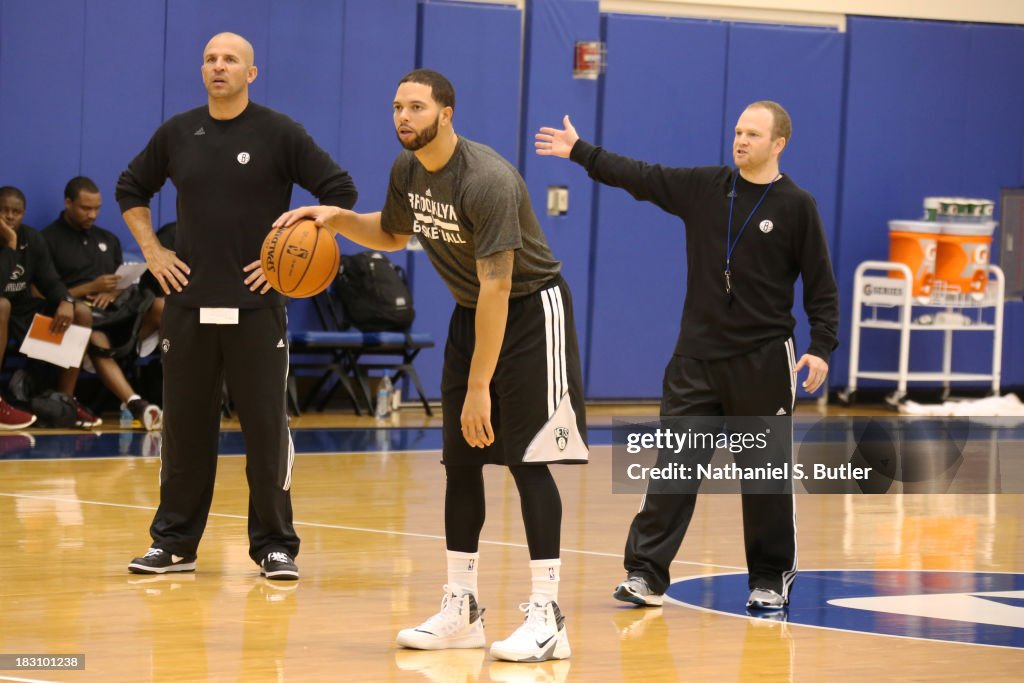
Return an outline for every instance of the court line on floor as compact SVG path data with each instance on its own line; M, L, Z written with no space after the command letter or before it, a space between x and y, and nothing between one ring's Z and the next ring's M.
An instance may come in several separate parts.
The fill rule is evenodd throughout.
M126 461L159 463L159 455L124 454L96 456L78 454L74 456L33 458L34 457L0 459L0 466L4 463L40 463L63 462ZM440 449L436 448L426 449L365 450L361 451L346 450L342 451L299 451L295 453L296 457L315 456L379 456L414 455L440 455ZM243 453L219 453L217 458L242 458L247 455ZM590 448L601 447L601 443Z
M665 601L699 611L729 617L756 621L762 619L767 622L837 632L879 637L903 639L934 644L948 644L1020 650L1020 646L971 642L860 630L788 620L774 621L749 614L744 614L711 608L694 603L686 602L667 594L664 597ZM803 571L812 572L874 572L878 571L895 572L962 573L968 574L979 573L1019 575L1019 572L1005 571L987 571L932 569L890 569L880 570L865 568L850 569L846 568L816 568ZM672 581L671 585L694 580L705 580L721 576L735 575L737 573L719 573L698 577L684 577ZM737 572L743 575L747 572Z
M294 526L339 530L435 540L446 540L443 535L358 527L315 522L293 521ZM0 496L57 502L84 504L119 508L154 511L158 508L152 506L118 503L26 494L0 492ZM623 559L622 554L569 548L562 547L561 552L589 556ZM700 567L745 570L745 568L737 566L680 560L674 560L672 564L680 564ZM483 545L523 548L527 548L527 544L484 540L478 542ZM247 521L247 516L226 513L211 512L210 517Z

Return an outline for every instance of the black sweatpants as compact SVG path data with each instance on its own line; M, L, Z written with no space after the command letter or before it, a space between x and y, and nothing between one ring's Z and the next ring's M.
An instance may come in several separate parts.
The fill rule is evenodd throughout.
M767 344L748 354L723 360L705 361L676 355L670 360L664 375L661 415L673 417L692 416L776 416L782 409L791 416L795 401L794 342L790 339ZM797 569L794 507L792 493L782 494L742 494L743 529L750 588L769 587L787 597ZM670 565L678 552L695 509L697 496L696 492L651 494L644 497L641 509L632 522L626 544L624 566L629 576L642 576L655 593L664 593L670 582Z
M286 382L288 367L287 320L285 307L240 310L238 325L200 324L200 309L166 306L162 319L161 340L164 372L160 504L150 529L154 547L187 557L194 557L205 528L213 495L217 463L222 389L225 380L241 424L246 452L246 474L249 486L248 528L251 558L258 563L272 550L297 555L300 543L293 527L290 488L294 450L287 425Z

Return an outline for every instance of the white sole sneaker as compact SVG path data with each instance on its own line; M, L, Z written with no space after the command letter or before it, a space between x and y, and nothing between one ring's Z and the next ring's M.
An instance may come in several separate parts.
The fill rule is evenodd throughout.
M485 640L483 617L484 610L479 606L474 595L470 593L454 594L447 585L442 588L445 592L440 611L416 627L402 630L398 633L396 640L398 646L408 648L422 650L468 649L485 647Z
M556 602L550 601L545 604L535 603L523 603L519 608L526 613L525 621L507 639L493 643L490 651L492 656L500 660L516 662L540 662L569 658L571 652L564 618Z
M285 569L272 571L268 572L261 568L260 575L270 580L278 580L295 581L300 578L297 570L291 570Z
M162 425L162 410L159 406L153 405L148 405L144 410L142 420L142 425L146 431L157 431L161 429Z
M469 632L460 636L443 638L428 632L415 629L405 629L399 632L396 641L399 646L407 648L422 650L463 649L482 648L486 646L486 640L482 624L478 621L476 625L472 626Z
M539 662L566 659L572 655L567 635L567 631L564 627L547 641L540 643L533 643L534 647L523 649L512 647L505 641L497 641L491 645L490 654L496 659L513 662Z
M38 417L32 414L28 420L20 423L0 423L0 430L7 431L23 429L35 423Z
M616 587L613 597L618 600L642 606L663 606L664 595L651 593L644 595L637 592L627 581L620 584Z
M183 562L163 567L155 567L144 564L132 562L128 566L129 572L137 574L162 574L176 572L191 572L196 570L196 561L191 562Z
M746 604L746 609L751 610L769 612L782 610L786 608L788 601L779 594L773 590L757 588L752 591Z

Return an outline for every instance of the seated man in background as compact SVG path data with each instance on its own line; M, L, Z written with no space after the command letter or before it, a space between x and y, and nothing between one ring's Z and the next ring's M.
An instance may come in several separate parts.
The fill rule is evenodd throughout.
M144 339L159 329L164 300L142 290L135 284L118 291L116 271L123 261L120 241L117 236L94 224L102 203L98 186L90 178L79 176L70 180L65 187L65 207L57 219L42 231L58 274L73 296L87 302L92 308L92 328L88 356L102 382L131 412L148 431L161 428L162 412L159 406L147 402L134 391L115 359L119 349L114 344L134 346L135 339Z
M20 342L27 334L35 313L53 315L51 332L62 333L72 323L88 327L91 323L91 313L85 305L76 303L56 273L48 253L45 241L38 231L21 223L26 207L25 195L17 187L0 187L0 365L3 360L9 339ZM73 394L80 368L61 369L55 389L71 398L76 408L76 425L83 428L93 428L102 422L74 399ZM18 409L0 398L0 429L13 430L28 427L36 421L36 415ZM33 296L33 287L41 293L46 299Z

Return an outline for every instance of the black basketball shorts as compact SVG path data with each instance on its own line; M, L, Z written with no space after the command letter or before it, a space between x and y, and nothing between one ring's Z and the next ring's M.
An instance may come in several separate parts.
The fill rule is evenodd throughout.
M570 291L562 276L557 277L533 294L510 300L506 331L491 387L491 420L495 435L495 443L483 449L470 447L461 432L461 419L475 339L475 309L457 305L451 317L442 378L443 430L443 463L448 466L491 464L514 465L523 464L586 463L588 458L585 409L577 338Z

